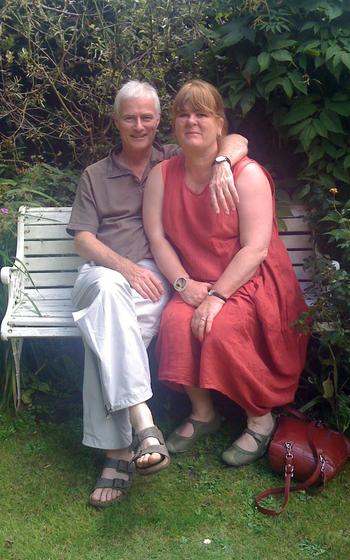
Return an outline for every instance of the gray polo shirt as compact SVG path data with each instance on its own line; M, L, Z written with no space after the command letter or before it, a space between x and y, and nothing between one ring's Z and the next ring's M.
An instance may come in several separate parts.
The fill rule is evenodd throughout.
M67 231L72 236L78 231L87 231L96 235L97 239L122 256L136 263L144 258L152 258L149 247L148 241L145 235L142 222L142 202L144 186L150 171L156 164L179 153L179 148L172 143L161 147L154 143L150 160L140 181L131 171L116 161L116 155L121 149L121 145L114 148L108 156L85 169L80 179L77 190Z

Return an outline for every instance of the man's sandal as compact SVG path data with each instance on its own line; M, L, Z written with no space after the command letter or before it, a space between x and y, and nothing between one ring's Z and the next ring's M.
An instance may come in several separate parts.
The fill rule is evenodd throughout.
M103 477L97 479L95 486L89 500L90 505L103 508L107 507L125 498L127 494L133 477L135 473L135 467L133 463L122 459L115 459L106 457L103 467L103 469L110 468L117 470L117 476L111 479ZM98 500L94 500L92 497L93 492L98 488L113 489L121 492L118 496L105 502L102 502ZM118 477L118 473L126 474L130 477L126 480L122 478Z
M135 434L132 446L134 453L133 461L135 464L137 473L143 475L153 474L168 467L170 463L170 457L161 431L154 425ZM137 460L147 454L151 454L153 453L157 453L161 455L162 459L158 462L145 467L139 467L137 464ZM146 438L156 438L159 442L159 444L149 445L148 446L143 443Z

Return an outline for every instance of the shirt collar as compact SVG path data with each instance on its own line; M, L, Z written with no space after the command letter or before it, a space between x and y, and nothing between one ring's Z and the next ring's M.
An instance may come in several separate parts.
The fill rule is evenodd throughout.
M122 147L121 143L117 143L111 150L107 158L107 178L113 178L128 175L130 174L130 170L127 168L119 164L117 160L116 155L121 151ZM164 159L164 152L160 144L154 143L152 147L150 162L152 166L160 162Z

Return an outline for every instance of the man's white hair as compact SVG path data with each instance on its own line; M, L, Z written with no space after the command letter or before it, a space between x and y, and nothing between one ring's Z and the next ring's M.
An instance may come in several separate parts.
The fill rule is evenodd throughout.
M123 85L116 95L114 103L114 113L119 116L121 103L125 100L134 98L149 98L153 99L157 116L159 117L161 112L160 109L160 103L158 95L156 90L150 83L133 80Z

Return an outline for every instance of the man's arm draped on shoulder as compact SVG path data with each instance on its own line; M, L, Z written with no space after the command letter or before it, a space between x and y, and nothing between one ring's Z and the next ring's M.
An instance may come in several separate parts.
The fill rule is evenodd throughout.
M238 194L234 182L231 166L227 161L213 165L213 174L209 185L211 197L211 202L214 212L219 213L221 209L227 214L234 210L239 201ZM219 143L219 148L218 155L222 155L228 157L233 167L237 162L248 154L248 143L247 139L240 135L236 134L232 134L222 138Z

